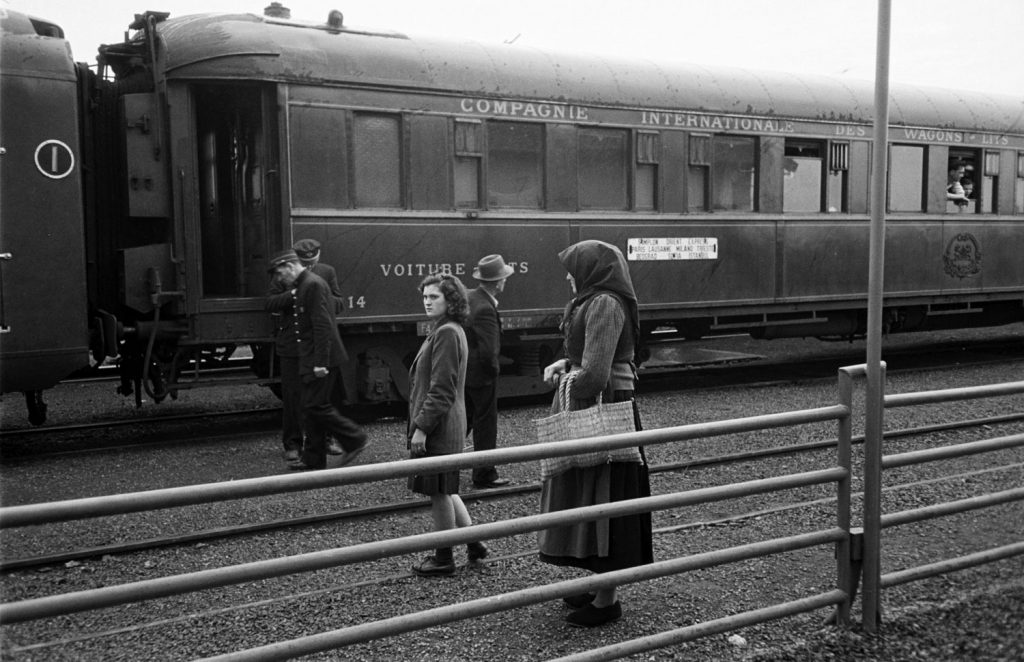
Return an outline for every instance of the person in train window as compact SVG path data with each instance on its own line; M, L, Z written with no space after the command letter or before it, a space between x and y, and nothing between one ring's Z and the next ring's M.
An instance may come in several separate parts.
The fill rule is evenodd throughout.
M293 248L304 266L325 281L329 286L334 306L333 311L336 315L344 310L343 298L340 289L336 272L333 266L320 262L321 245L316 239L306 238L293 243ZM343 455L343 449L336 439L329 436L327 442L327 453L331 455ZM344 401L344 391L337 394L338 402ZM339 380L339 385L343 386L343 382Z
M955 161L950 164L948 172L947 189L947 201L953 203L961 208L967 205L969 201L961 181L966 173L966 167L964 163L959 161Z
M465 395L469 433L472 432L474 451L495 450L497 442L497 392L501 335L501 324L497 296L503 292L507 279L515 270L504 263L503 256L495 254L482 258L473 271L473 277L480 282L480 286L468 293L469 319L465 327L469 349ZM473 485L479 488L495 488L510 484L508 479L500 478L494 466L474 467L472 474Z
M577 372L569 394L573 410L592 406L600 393L607 402L633 401L636 375L634 359L639 332L638 305L626 262L618 247L595 240L584 240L565 249L558 256L575 296L566 307L562 325L566 358L545 367L543 379L554 386L571 371ZM540 560L556 565L577 567L596 572L607 572L653 562L651 515L647 513L547 529L539 533ZM541 505L543 513L649 496L650 490L646 460L640 447L637 462L613 461L585 468L572 468L542 481ZM572 627L593 627L619 619L622 611L615 587L564 599L574 610L565 618ZM634 400L634 417L638 431L641 427Z
M466 428L465 385L468 354L468 345L464 328L468 315L467 293L461 281L452 274L438 273L426 277L419 285L426 315L432 323L432 329L420 347L410 369L408 442L412 458L462 453ZM436 531L472 525L470 515L459 495L460 474L457 469L436 474L416 475L409 478L408 485L413 492L430 497L432 518ZM412 567L413 572L421 576L453 575L455 571L452 547L437 548L434 553ZM484 559L489 551L483 543L475 542L468 545L467 554L471 563Z
M354 461L368 446L367 435L354 422L341 415L336 405L341 389L341 365L348 359L335 322L334 305L329 288L326 282L302 264L293 248L278 254L271 260L270 271L275 274L292 298L290 313L292 318L286 327L286 332L294 337L298 352L298 373L301 384L302 421L306 432L306 439L299 459L289 464L289 469L300 471L326 468L326 436L331 433L342 444L343 452L335 467L344 466Z

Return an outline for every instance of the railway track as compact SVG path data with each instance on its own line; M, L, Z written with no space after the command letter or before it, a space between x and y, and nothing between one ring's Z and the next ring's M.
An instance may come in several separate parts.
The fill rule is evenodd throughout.
M638 393L647 393L715 387L783 384L834 377L837 367L863 362L863 351L857 348L807 355L776 357L726 350L706 349L697 343L666 342L655 345L654 359L641 370ZM0 430L0 444L4 444L3 455L13 459L26 453L58 455L73 452L86 452L84 448L44 451L37 448L18 448L18 442L46 437L98 431L106 432L120 428L146 428L145 439L126 440L125 445L160 444L173 440L174 428L169 433L161 432L159 426L185 425L199 421L210 421L235 431L241 428L259 430L276 425L280 408L276 405L235 411L218 411L208 410L177 414L136 417ZM952 366L976 365L1024 358L1024 337L1010 334L975 340L953 341L893 348L884 355L890 375L907 370L942 370ZM547 396L504 399L502 407L531 406L544 401ZM356 418L370 419L365 409L348 412ZM98 446L96 450L108 450L110 446ZM393 414L392 408L384 413Z

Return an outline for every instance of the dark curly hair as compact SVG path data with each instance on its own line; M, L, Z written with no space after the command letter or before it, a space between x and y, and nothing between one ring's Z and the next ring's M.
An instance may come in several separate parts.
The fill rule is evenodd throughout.
M447 304L447 318L454 321L463 326L467 323L469 315L468 298L467 291L461 280L452 274L444 273L435 273L424 278L419 285L419 290L421 294L427 285L437 285L444 297Z

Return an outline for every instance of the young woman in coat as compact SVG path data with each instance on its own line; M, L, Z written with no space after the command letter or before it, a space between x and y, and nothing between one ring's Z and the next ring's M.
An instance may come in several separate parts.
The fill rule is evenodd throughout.
M555 386L570 371L575 373L569 394L573 411L593 406L599 393L607 403L633 400L635 378L634 347L639 335L638 304L625 259L617 247L593 239L573 244L558 255L575 296L566 307L562 325L566 357L545 367L544 379ZM650 513L557 527L539 532L540 560L556 565L577 567L596 572L606 572L653 562ZM635 462L614 461L580 469L572 468L542 481L541 511L545 512L607 503L651 495L647 468L641 452ZM615 587L565 599L575 610L565 618L571 626L592 627L620 619L622 611ZM641 426L634 406L637 430Z
M466 426L466 410L464 396L468 349L464 326L468 316L467 293L459 278L446 274L433 274L419 283L426 315L433 323L433 328L420 348L410 370L409 442L412 458L461 453L464 445ZM460 479L458 470L436 474L412 476L408 481L411 491L429 496L435 531L472 525L468 511L458 494ZM420 576L452 575L455 571L452 547L438 549L411 569ZM489 551L481 542L468 544L469 562L476 562L486 557Z

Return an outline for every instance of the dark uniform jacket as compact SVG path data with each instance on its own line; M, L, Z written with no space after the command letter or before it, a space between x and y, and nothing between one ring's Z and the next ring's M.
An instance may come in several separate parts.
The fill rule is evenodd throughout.
M294 296L279 278L275 278L271 282L265 308L273 315L276 326L275 333L276 351L278 356L291 357L299 357L298 337L294 312ZM321 277L327 284L330 289L334 312L341 312L344 308L335 270L330 265L318 263L306 269Z
M493 384L499 373L499 361L501 330L500 317L491 296L480 287L468 292L469 318L466 327L466 333L469 352L466 379L466 385L472 388Z
M291 289L275 297L269 297L267 307L272 310L273 302L281 296L289 297L291 301L290 310L286 307L282 317L282 322L277 341L278 351L292 347L299 358L299 374L305 380L313 378L313 367L336 367L347 361L348 357L338 332L333 311L335 304L326 281L307 269L300 273Z

